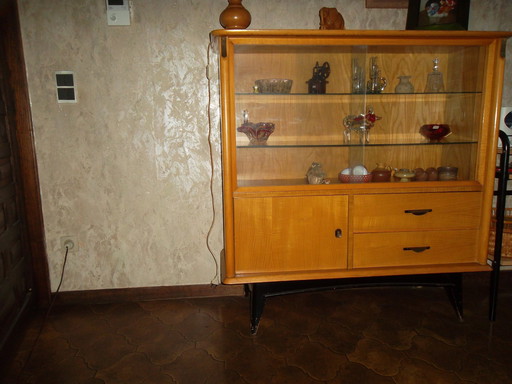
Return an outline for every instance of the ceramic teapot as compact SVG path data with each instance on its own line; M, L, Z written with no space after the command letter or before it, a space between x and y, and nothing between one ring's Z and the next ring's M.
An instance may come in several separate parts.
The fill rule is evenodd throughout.
M375 182L388 182L390 181L392 170L391 172L391 167L385 165L385 163L377 163L375 168L372 171L372 181Z

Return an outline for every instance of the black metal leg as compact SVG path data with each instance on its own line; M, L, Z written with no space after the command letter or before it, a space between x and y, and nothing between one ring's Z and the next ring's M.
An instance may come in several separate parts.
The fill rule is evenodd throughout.
M246 285L246 292L248 292L250 297L250 312L251 334L256 335L267 297L278 296L306 292L367 287L396 286L427 286L444 288L455 310L459 320L463 320L463 296L462 273L452 273L450 274L416 275L402 276L392 276L365 278L354 278L300 281L259 283L255 283Z
M251 334L254 336L257 332L259 324L263 311L265 303L265 284L249 284L250 300L250 310L251 330Z
M491 272L490 286L489 305L489 321L496 321L496 312L498 296L499 278L500 274L500 270L498 266L494 265L493 264L493 268ZM495 264L495 262L492 263Z
M463 321L463 295L462 278L462 274L459 273L455 274L448 275L448 278L452 281L444 286L446 292L453 306L460 321Z
M496 205L496 216L495 237L494 252L492 264L492 269L490 278L489 307L489 321L496 321L496 310L498 297L499 279L501 263L501 257L504 222L504 218L506 206L506 197L511 194L508 190L508 182L510 178L509 164L510 160L510 140L505 132L500 131L499 136L502 146L502 152L499 158L499 168L496 172L495 176L498 180L498 188L493 194L497 196Z

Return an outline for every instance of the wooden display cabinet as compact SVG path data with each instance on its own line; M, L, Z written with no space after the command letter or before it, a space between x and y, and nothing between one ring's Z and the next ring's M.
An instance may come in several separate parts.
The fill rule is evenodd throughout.
M488 271L487 252L504 62L505 45L509 32L267 30L220 30L212 32L220 59L224 224L225 242L223 276L224 284L238 284L460 272ZM410 169L449 166L458 168L457 180L429 181L341 183L337 175L344 169L362 164L370 172L379 162L396 169ZM368 82L370 59L375 58L387 86L379 93L352 93L352 77L354 58L362 66ZM370 106L380 118L370 130L369 143L359 141L355 135L350 142L345 139L343 121L346 116L365 114ZM265 144L251 145L246 135L237 130L245 121L274 123L275 129ZM255 91L255 80L273 78L292 79L291 93L271 94ZM325 94L309 94L307 81L312 78L313 68L326 62L330 65ZM430 142L418 132L424 124L449 124L452 133L438 142ZM427 76L432 70L434 59L438 59L445 90L435 93L425 92ZM309 184L305 175L313 162L321 164L330 184ZM395 93L398 76L410 76L414 92Z

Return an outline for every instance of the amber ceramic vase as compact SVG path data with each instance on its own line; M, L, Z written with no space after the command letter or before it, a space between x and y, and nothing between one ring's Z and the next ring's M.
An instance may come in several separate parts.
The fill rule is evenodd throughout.
M220 15L219 20L222 27L226 29L245 29L250 25L251 21L251 16L248 10L244 8L242 4L242 0L228 0L229 4Z

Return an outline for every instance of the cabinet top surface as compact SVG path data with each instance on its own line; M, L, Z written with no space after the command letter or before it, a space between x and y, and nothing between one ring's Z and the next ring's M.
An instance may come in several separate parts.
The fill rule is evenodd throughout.
M456 38L483 39L507 38L512 37L512 32L502 31L440 31L418 30L323 30L301 29L263 30L252 30L248 29L242 30L227 30L215 30L210 33L214 36L223 37L265 37L269 38L273 37L322 38L410 38L430 38L442 40Z

